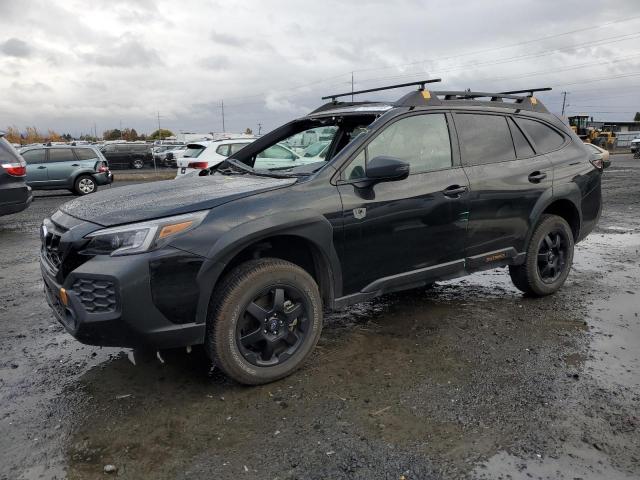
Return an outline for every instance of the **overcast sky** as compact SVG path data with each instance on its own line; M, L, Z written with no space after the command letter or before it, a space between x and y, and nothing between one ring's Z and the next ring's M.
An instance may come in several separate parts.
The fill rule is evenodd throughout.
M356 89L442 76L441 89L510 90L524 87L553 86L555 91L539 96L555 112L561 112L561 91L568 91L569 113L591 113L596 119L631 120L640 106L640 11L637 0L600 1L556 0L505 1L501 0L430 2L413 0L325 1L249 0L233 1L71 0L0 0L0 129L7 125L48 127L75 135L108 129L129 126L148 133L157 128L157 111L163 128L179 131L223 131L220 103L224 98L227 131L257 130L260 121L263 133L320 105L322 94L350 91L352 70ZM395 99L403 92L387 92L384 97Z

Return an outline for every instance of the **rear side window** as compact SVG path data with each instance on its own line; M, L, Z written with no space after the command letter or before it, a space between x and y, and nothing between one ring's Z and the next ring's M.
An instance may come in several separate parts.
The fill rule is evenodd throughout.
M527 158L535 155L535 152L522 132L512 119L509 119L508 122L516 151L517 158Z
M218 154L222 156L228 157L229 155L229 146L228 144L226 145L221 145L217 147L216 152Z
M229 152L229 156L233 155L243 148L249 144L247 143L238 143L234 144L230 144L229 147L230 147Z
M25 161L29 164L36 164L45 163L45 149L36 149L34 150L30 150L23 153L22 155Z
M480 165L515 160L515 153L513 143L507 122L505 117L497 115L456 114L455 119L457 132L460 139L463 165Z
M91 149L85 148L81 148L83 149L76 149L75 151L77 156L79 160L89 160L98 158L98 155Z
M563 136L555 130L537 121L523 118L517 118L517 122L532 139L538 153L546 153L557 149L563 145L565 140Z
M12 145L4 138L0 137L0 163L15 163L20 161L19 155Z
M49 150L49 163L58 162L62 162L71 161L75 160L72 149L63 148L57 149L59 148L54 148Z

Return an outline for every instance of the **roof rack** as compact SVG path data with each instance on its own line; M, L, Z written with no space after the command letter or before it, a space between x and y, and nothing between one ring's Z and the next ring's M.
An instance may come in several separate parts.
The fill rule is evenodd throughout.
M515 94L526 93L530 94L527 96L532 97L534 92L546 91L550 91L553 89L550 87L541 87L543 88L539 88L527 89L510 91L504 92L499 92L502 94Z
M431 91L425 90L418 92L412 92L404 96L393 104L396 106L407 107L456 105L457 106L489 106L489 105L502 108L510 108L543 112L548 113L547 109L538 99L533 96L533 91L546 91L551 89L547 87L545 88L514 91L498 93L492 92L479 92L467 90L463 91ZM531 93L531 95L525 96L515 94L518 93Z
M441 78L434 78L436 79L431 79L407 83L393 85L363 90L330 95L322 97L322 100L331 99L331 101L335 103L337 98L341 97L373 92L393 89L405 87L410 86L419 86L418 90L420 91L424 90L425 84L430 83L434 83L441 82Z

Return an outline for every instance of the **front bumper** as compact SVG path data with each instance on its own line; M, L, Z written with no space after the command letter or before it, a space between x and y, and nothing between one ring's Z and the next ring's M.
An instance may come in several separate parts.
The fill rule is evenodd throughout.
M146 254L119 257L97 256L87 261L67 275L62 284L57 281L55 272L45 258L41 256L40 261L46 299L56 317L69 333L83 343L101 346L171 348L199 344L204 342L205 324L192 322L177 324L169 320L155 305L152 293L149 262L163 255L157 251ZM66 302L62 300L61 288L66 292Z

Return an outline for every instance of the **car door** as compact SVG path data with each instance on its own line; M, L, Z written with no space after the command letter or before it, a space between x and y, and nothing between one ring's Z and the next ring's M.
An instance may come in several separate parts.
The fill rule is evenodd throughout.
M74 172L80 165L80 163L74 155L73 149L69 148L49 148L49 156L47 165L48 169L48 173L49 185L53 186L57 185L61 186L65 186L69 185Z
M27 171L26 180L28 185L36 187L39 185L44 185L48 180L46 157L46 149L42 148L27 150L22 155L27 164Z
M528 139L510 117L497 114L460 112L453 115L460 144L462 164L470 182L469 209L469 221L467 234L466 255L471 258L469 265L476 261L480 264L489 265L495 260L502 261L524 251L524 243L530 228L530 217L536 203L544 192L552 188L553 168L548 158L535 152Z
M341 172L338 188L343 206L343 243L340 254L343 268L344 290L346 294L375 289L384 282L386 290L390 281L400 288L413 280L424 279L430 275L436 277L463 270L463 260L467 207L467 178L459 163L459 157L456 145L451 142L451 116L443 112L414 114L393 120L369 140ZM377 156L391 156L410 163L410 174L405 180L377 183L368 187L366 180L367 164Z

